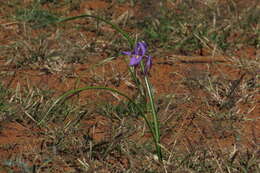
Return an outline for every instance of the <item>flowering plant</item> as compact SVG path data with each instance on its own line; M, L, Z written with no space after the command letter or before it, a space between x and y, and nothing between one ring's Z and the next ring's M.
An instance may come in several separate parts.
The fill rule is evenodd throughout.
M162 161L162 155L160 141L160 131L158 118L157 113L155 109L154 97L152 92L151 85L149 82L147 73L148 73L152 66L152 57L149 55L147 55L147 51L148 47L146 43L142 41L136 43L135 47L134 46L134 42L132 38L125 32L116 25L100 17L86 14L83 15L70 17L59 20L59 22L64 22L81 18L86 17L90 17L95 19L106 23L110 25L127 40L130 46L135 48L133 51L126 51L122 52L122 53L131 57L129 65L130 66L129 70L141 96L143 98L141 103L136 100L129 97L125 94L115 89L101 86L88 86L68 91L56 99L48 110L45 115L37 124L42 124L50 113L53 108L59 103L63 101L80 92L88 90L104 90L115 93L122 96L128 100L136 109L138 113L143 117L152 135L156 150L159 161ZM139 65L143 74L138 78L137 74L132 69L136 70ZM153 119L149 121L148 115L152 114ZM149 100L149 102L146 101Z
M151 110L149 110L149 106L145 106L145 112L149 114L151 112L153 118L152 121L148 120L147 114L143 115L143 117L145 120L153 136L154 141L157 152L158 157L160 161L162 160L162 156L160 144L160 131L158 117L157 113L155 109L154 96L152 92L152 87L148 79L148 77L147 72L151 69L152 65L152 57L149 55L147 55L147 51L148 47L146 43L143 41L139 41L135 46L133 51L123 51L122 53L131 57L130 61L129 66L134 67L141 66L141 69L144 75L140 77L144 79L145 87L145 89L142 88L140 84L141 83L137 78L135 74L133 75L132 76L134 80L140 94L143 99L143 100L146 104L147 94L149 99L149 103ZM144 66L143 60L145 60L145 64Z

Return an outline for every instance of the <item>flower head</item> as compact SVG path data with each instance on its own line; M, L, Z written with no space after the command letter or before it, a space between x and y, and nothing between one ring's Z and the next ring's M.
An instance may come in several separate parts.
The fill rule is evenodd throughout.
M145 73L151 68L152 64L152 57L148 55L146 55L147 48L148 48L147 44L143 41L139 42L138 42L135 47L133 51L129 52L121 52L126 55L131 56L130 62L129 65L132 66L136 67L137 66L141 63L142 59L145 58L146 60L145 69Z

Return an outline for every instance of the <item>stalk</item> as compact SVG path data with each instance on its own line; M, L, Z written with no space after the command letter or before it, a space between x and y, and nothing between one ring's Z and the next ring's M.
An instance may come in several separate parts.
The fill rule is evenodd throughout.
M148 78L146 74L144 74L144 78L146 87L147 89L148 96L150 101L150 104L152 112L153 122L154 126L152 126L152 129L154 130L151 130L155 139L155 145L157 154L159 161L162 161L162 153L160 143L160 130L158 118L157 111L156 113L154 99L152 91L151 84L149 82ZM144 65L142 61L141 63L141 68L143 72L144 73Z
M79 88L72 90L70 90L66 92L55 100L54 102L46 113L44 117L38 122L38 125L42 124L44 122L48 115L56 105L62 101L63 101L70 97L83 91L90 90L104 90L115 93L122 96L128 100L130 102L137 108L141 115L144 119L148 126L150 130L154 130L153 129L151 124L146 117L144 112L142 108L137 104L129 97L123 93L115 89L106 87L94 86L86 86L88 87Z
M64 18L59 20L59 22L66 22L68 21L77 19L87 17L95 18L95 19L106 23L110 25L125 38L127 39L128 43L132 49L133 45L134 47L134 42L132 38L131 40L131 37L123 30L115 24L114 24L107 20L100 17L86 14L82 15L76 16Z

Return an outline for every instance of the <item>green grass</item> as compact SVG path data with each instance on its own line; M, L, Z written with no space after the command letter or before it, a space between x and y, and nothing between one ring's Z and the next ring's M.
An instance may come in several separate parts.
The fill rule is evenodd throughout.
M246 44L258 48L259 46L259 18L256 17L260 10L253 5L246 8L240 8L231 3L223 4L216 4L212 6L207 5L202 2L190 1L178 3L174 9L168 9L166 6L158 7L161 15L157 16L148 17L138 24L139 28L143 31L143 37L153 43L155 43L161 47L173 50L182 54L190 54L196 52L201 55L201 49L208 49L212 51L216 49L221 52L224 52L236 49L238 47L242 44ZM238 37L232 35L238 33Z
M15 17L14 17L16 20L28 23L33 28L40 28L45 27L58 21L59 18L54 14L44 9L41 9L40 5L37 3L33 3L30 7L24 8L19 8L16 10Z
M129 114L127 104L115 105L100 105L101 108L94 106L94 109L90 109L91 105L89 103L84 106L76 105L68 102L61 105L51 112L53 118L48 120L44 126L48 127L48 123L54 123L60 125L54 128L47 128L46 133L40 135L46 139L45 155L33 150L30 157L38 158L37 164L35 160L34 169L53 171L60 169L54 166L44 167L47 160L43 158L50 158L52 163L68 161L77 166L81 171L86 170L76 159L81 157L80 153L83 153L85 158L91 166L95 168L95 164L89 161L94 159L96 164L103 163L103 167L112 171L115 166L120 170L151 172L160 172L160 168L154 165L149 168L144 162L153 163L153 142L148 140L143 144L139 144L135 140L128 138L139 132L138 128L142 128L142 125L136 121ZM190 148L188 153L179 151L173 148L169 151L164 151L167 162L167 171L175 170L178 171L184 170L194 172L216 172L214 171L249 172L256 171L260 169L257 163L259 161L257 152L237 150L232 154L224 150L216 150L210 147L206 148L203 144L201 147ZM14 113L7 115L5 111L0 111L8 116L20 114L13 119L29 123L33 123L28 116L29 113L36 120L42 117L38 117L44 114L50 105L51 94L46 93L36 89L30 89L22 92L18 90L12 92L9 96L13 98L13 101L9 103L12 109L10 111ZM93 130L103 124L101 122L87 128L79 124L81 121L95 119L96 115L103 116L109 124L105 125L110 129L107 133L107 138L99 142L93 140L91 136ZM175 97L161 97L160 105L163 112L167 111L163 118L179 112L177 108L170 109L171 105L176 108L181 100L177 101ZM131 159L132 166L126 169L117 165L111 165L110 160L118 157ZM10 168L17 166L23 169L29 169L25 160L22 165L17 161L18 157L2 163L6 166ZM5 90L2 86L2 95L5 95ZM170 127L165 124L162 129ZM225 124L222 128L229 129ZM221 117L214 112L214 116ZM29 159L26 156L24 160ZM28 114L24 114L25 110ZM185 103L185 96L183 100ZM20 108L17 108L18 104Z

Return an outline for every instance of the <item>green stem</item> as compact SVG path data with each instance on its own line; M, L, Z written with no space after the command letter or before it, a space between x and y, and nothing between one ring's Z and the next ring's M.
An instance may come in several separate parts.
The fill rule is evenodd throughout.
M151 108L152 112L154 127L154 129L156 141L155 146L156 144L156 149L158 157L159 160L162 161L162 154L160 144L160 130L158 118L157 113L155 109L155 107L154 98L152 93L150 84L146 75L145 74L144 80L145 78L145 83L147 88L148 94L150 101Z
M141 67L142 71L144 74L144 78L148 94L149 100L150 100L150 104L152 112L153 120L154 127L152 126L154 134L153 133L155 140L155 145L159 161L162 161L162 153L160 143L160 130L158 118L157 111L156 113L154 99L152 91L151 84L149 82L147 75L144 73L145 71L144 65L142 61L141 62Z
M134 42L128 34L119 27L116 25L107 20L100 17L86 14L82 15L76 16L64 18L59 20L59 22L66 22L68 21L77 19L87 17L95 18L95 19L106 23L110 25L125 38L126 38L131 48L133 48L134 44Z
M125 98L135 106L141 114L141 115L145 120L149 128L149 129L153 131L151 123L150 123L146 117L144 112L141 107L137 104L129 97L123 93L117 90L111 88L95 86L89 87L91 86L86 86L88 87L77 88L79 89L70 90L65 93L56 99L52 105L46 113L44 117L38 122L38 125L42 124L54 107L63 100L81 92L87 90L95 89L96 90L104 90L116 93L124 97Z

